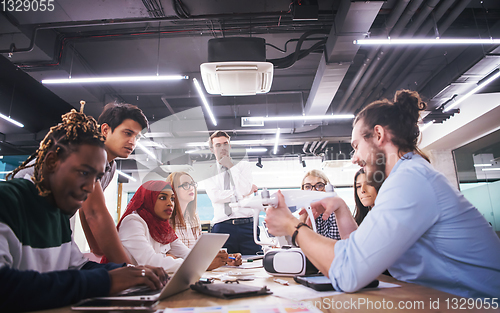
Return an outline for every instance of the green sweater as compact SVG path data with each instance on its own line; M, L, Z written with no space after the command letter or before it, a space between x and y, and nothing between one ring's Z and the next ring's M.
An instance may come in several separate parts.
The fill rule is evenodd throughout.
M69 216L63 214L61 210L49 203L46 198L39 196L34 184L30 181L22 179L16 179L6 182L0 182L0 311L19 311L45 309L64 306L74 303L84 298L108 295L110 288L110 279L107 271L122 266L114 264L103 265L88 261L81 253L73 240L69 222ZM25 300L29 294L30 301Z

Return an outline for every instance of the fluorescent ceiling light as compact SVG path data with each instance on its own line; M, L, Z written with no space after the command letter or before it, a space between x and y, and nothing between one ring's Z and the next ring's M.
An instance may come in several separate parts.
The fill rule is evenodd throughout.
M422 132L433 124L435 120L431 120L433 121L430 121L421 126L419 126L420 130L420 132Z
M140 143L145 147L151 147L165 149L166 147L163 143L159 143L151 140L145 140Z
M482 171L500 171L500 168L483 168Z
M265 148L232 148L231 151L233 153L259 153L265 152L269 151ZM185 151L185 153L192 154L211 154L212 152L208 149L192 149L194 150L189 150Z
M209 146L208 142L190 142L192 143L187 143L186 146L189 147L205 146Z
M252 153L267 152L267 148L248 148L250 149L246 149L247 154L248 153Z
M277 154L278 143L279 141L280 133L280 129L278 128L276 132L276 136L274 146L273 154Z
M195 149L193 150L186 150L185 153L190 154L209 154L212 152L208 149L201 149L199 150Z
M214 126L217 126L217 123L213 114L210 108L206 98L203 92L199 83L196 78L193 78L193 81L200 97L211 119Z
M446 108L444 108L443 112L446 112L452 109L469 97L477 92L492 82L497 78L500 77L500 69L496 74L492 76L482 83L456 101L452 101Z
M41 81L44 84L63 84L86 83L98 83L105 82L103 83L112 82L133 82L156 81L160 81L179 80L188 79L188 76L176 75L153 75L149 76L127 76L105 77L96 77L78 78L56 79L45 79Z
M134 182L137 180L133 177L119 170L116 170L117 173L122 176Z
M455 39L451 38L446 39L436 38L400 38L394 39L388 38L386 39L368 39L354 40L353 43L360 45L451 45L464 44L468 45L477 44L500 44L500 39L477 39L471 38L467 39L463 38L462 39L456 38Z
M158 160L153 152L148 149L142 144L139 142L136 143L137 147L150 156L156 160Z
M235 146L244 145L248 146L255 145L261 145L261 144L266 142L268 140L264 139L260 139L258 140L231 140L230 142L231 146ZM207 147L209 146L208 142L192 142L185 145L188 147ZM275 133L276 129L274 129L273 133Z
M315 115L305 116L307 115L299 116L284 116L262 117L246 117L247 120L252 121L279 121L302 120L320 120L343 119L352 119L355 117L354 114L337 114L335 115Z
M492 166L492 164L474 164L474 167L487 167Z
M0 118L2 118L19 127L24 127L24 125L23 124L0 113Z

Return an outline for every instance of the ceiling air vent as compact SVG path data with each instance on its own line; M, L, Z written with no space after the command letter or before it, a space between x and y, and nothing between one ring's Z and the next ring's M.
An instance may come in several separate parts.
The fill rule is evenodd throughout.
M250 119L247 117L241 117L241 126L244 127L259 127L264 126L264 120Z
M254 95L269 92L272 84L274 66L271 62L266 62L265 51L265 40L261 38L249 37L231 37L227 38L215 38L208 41L208 63L204 63L200 65L200 70L205 88L209 94L219 94L223 96L231 96Z

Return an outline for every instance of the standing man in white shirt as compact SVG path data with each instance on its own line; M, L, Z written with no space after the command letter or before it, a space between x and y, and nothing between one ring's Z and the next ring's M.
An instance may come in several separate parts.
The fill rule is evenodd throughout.
M230 154L231 147L229 135L223 131L216 131L210 137L209 142L210 150L215 155L217 163L211 166L214 175L206 181L206 192L212 202L214 209L214 217L212 221L212 232L217 233L225 233L230 235L224 246L228 253L240 253L246 255L255 254L262 248L254 242L253 235L253 210L249 209L233 208L228 204L237 201L257 191L258 187L252 184L252 172L250 166L247 162L240 162L236 163L231 159Z

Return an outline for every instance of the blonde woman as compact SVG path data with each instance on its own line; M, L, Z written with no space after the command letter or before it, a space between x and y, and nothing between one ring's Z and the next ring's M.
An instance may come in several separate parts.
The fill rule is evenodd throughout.
M301 188L303 190L308 190L325 192L325 186L330 183L328 178L325 173L319 170L314 169L306 173L302 181ZM336 219L335 214L331 214L327 220L323 220L321 213L315 220L316 225L317 229L317 233L329 238L339 240L341 239L340 233L338 228ZM301 215L302 219L306 219L308 215Z
M177 236L188 248L192 248L198 238L201 234L201 225L199 217L196 211L197 205L197 184L190 175L185 172L172 172L167 179L173 187L176 196L175 214L172 215L171 219L171 223Z

